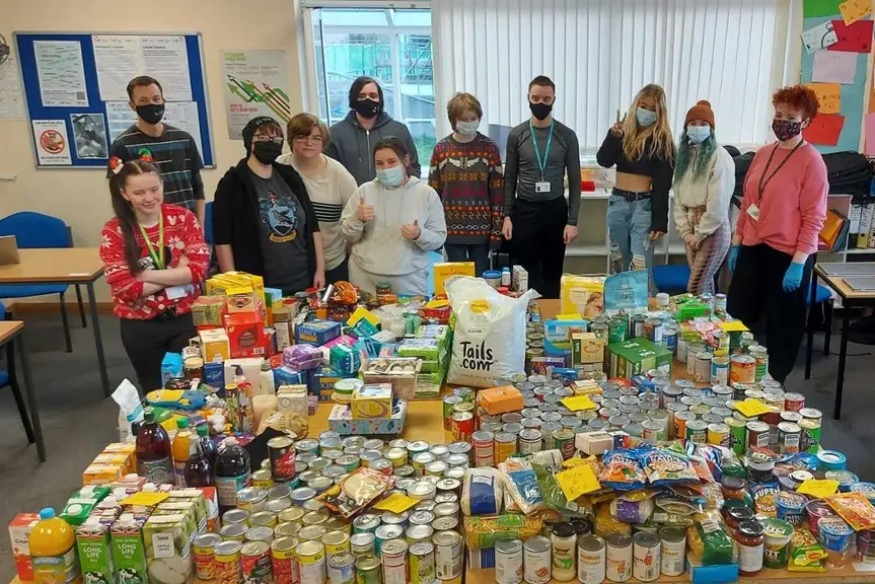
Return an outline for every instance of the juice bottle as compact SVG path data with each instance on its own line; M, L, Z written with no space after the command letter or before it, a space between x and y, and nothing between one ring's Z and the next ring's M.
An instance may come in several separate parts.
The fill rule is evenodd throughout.
M76 553L74 528L61 518L57 517L53 508L45 508L40 511L40 521L33 527L29 539L30 552L32 557L34 574L34 581L38 584L78 584L82 581Z
M155 421L154 410L146 408L144 414L144 421L138 430L136 440L137 473L155 485L172 484L174 475L171 457L171 446L169 436L162 426Z
M237 491L249 486L251 482L251 472L249 455L243 448L239 446L235 438L231 437L223 441L218 453L215 469L215 483L220 511L222 513L237 506Z
M183 489L186 485L185 480L185 466L193 450L194 437L189 427L189 418L181 418L177 423L178 430L172 442L172 449L175 485Z
M189 458L185 465L184 472L185 487L206 487L214 485L213 470L213 464L208 453L205 451L206 443L214 447L208 436L208 428L205 424L198 427L198 433L199 439L193 442L194 446L194 451Z

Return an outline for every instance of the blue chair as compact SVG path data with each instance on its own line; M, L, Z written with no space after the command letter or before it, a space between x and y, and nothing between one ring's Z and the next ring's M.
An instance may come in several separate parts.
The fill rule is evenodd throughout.
M666 265L659 265L652 268L653 281L656 288L660 292L671 294L677 294L686 292L691 271L688 265L684 264L670 264Z
M0 390L8 386L12 389L13 394L28 440L31 444L35 442L35 437L31 423L17 378L15 372L14 343L10 342L6 344L6 359L8 363L8 371L0 370ZM8 315L6 307L0 302L0 320L6 320Z
M18 247L22 249L39 248L65 248L72 247L72 238L69 228L63 220L39 213L26 211L13 214L0 220L0 236L15 236ZM0 286L0 299L8 299L23 298L53 294L58 294L60 298L60 307L64 330L67 352L72 352L72 344L66 307L65 296L69 286L64 284L45 284L27 285L5 284ZM77 284L75 288L81 320L83 328L87 326L80 288Z

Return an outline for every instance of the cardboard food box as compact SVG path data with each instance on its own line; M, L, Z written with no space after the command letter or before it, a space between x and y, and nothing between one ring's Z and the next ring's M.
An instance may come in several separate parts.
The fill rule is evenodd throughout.
M224 318L225 327L228 337L231 358L239 358L262 357L266 355L263 318L255 311L242 312L226 314Z
M417 385L417 377L422 371L422 361L417 358L380 358L376 359L365 359L361 369L363 381L367 384L390 384L396 397L405 400L414 399Z
M637 338L608 345L605 353L604 370L608 377L621 377L630 379L635 375L641 374L653 369L658 369L668 375L671 374L673 355L671 351L644 338Z
M514 265L512 271L512 288L519 293L523 293L528 291L528 273L523 266Z
M33 528L40 519L38 514L32 513L20 513L13 518L9 525L9 532L13 557L19 579L23 581L30 581L34 580L33 564L29 546L29 537Z
M508 412L517 411L523 409L524 398L519 390L511 385L495 387L479 391L477 395L478 404L490 415L496 415Z
M192 314L195 326L199 328L216 328L222 326L222 316L225 305L224 298L215 296L201 296L197 298L192 306Z
M215 362L224 361L230 359L230 349L229 338L226 331L222 328L200 331L199 337L202 354L205 362Z
M434 277L435 295L446 295L445 283L448 278L455 276L463 276L476 277L475 262L446 262L444 263L438 263L434 264Z
M599 363L603 363L604 359L604 349L606 342L604 338L597 338L594 333L572 333L572 367L585 364Z
M341 324L337 322L322 320L313 320L296 326L295 331L295 335L296 343L310 343L319 346L323 345L341 335Z
M378 384L366 384L354 390L352 397L350 406L352 418L356 420L362 419L387 418L391 417L393 409L393 394L392 385L387 383L382 383Z
M400 435L403 431L407 413L407 402L400 400L395 402L392 412L391 417L383 418L355 419L352 414L351 407L344 405L337 405L332 408L328 420L329 429L341 435Z

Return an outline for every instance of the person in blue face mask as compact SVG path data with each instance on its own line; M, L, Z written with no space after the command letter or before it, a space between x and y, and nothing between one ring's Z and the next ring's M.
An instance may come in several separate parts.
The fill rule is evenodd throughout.
M684 133L680 138L673 186L675 198L674 219L679 235L683 238L688 262L691 272L686 290L692 294L715 293L715 276L728 252L731 234L729 217L730 201L735 185L735 167L731 155L716 142L714 113L709 102L702 100L690 109L685 118Z
M674 169L675 150L667 112L665 93L659 85L649 84L639 91L623 119L618 119L609 131L597 153L597 163L606 168L616 166L616 181L609 200L606 221L609 230L611 261L614 272L651 269L654 244L668 231L668 197Z
M341 232L351 246L349 268L350 282L366 292L375 295L378 284L388 284L394 294L427 295L427 275L431 267L428 252L440 249L446 240L447 232L443 206L435 190L415 176L410 176L410 155L400 139L388 136L375 144L373 157L376 179L365 183L358 188L344 208L341 219Z

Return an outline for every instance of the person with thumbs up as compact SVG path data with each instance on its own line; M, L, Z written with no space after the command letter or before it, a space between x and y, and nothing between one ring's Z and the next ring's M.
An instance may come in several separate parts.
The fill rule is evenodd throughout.
M447 230L443 207L437 194L428 184L409 174L410 156L402 141L390 136L381 140L374 147L374 162L377 178L360 186L344 209L341 220L341 230L351 247L349 267L350 281L364 291L375 295L378 284L388 284L394 293L408 295L427 295L427 277L431 264L428 253L440 249L445 242Z

